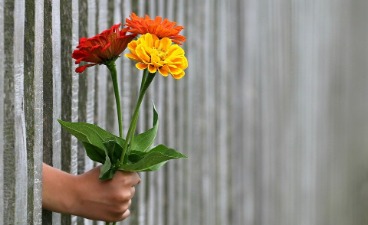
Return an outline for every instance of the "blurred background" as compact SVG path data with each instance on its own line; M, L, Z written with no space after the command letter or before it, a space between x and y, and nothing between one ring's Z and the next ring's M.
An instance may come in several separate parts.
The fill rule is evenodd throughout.
M139 131L151 126L151 101L155 102L161 119L158 142L171 146L188 155L188 159L169 162L161 171L141 174L142 181L137 192L130 219L120 224L144 225L368 225L368 1L362 0L153 0L81 0L77 1L23 0L0 0L0 172L0 224L95 224L82 218L43 211L41 204L41 169L42 161L74 174L82 173L96 166L85 156L84 149L59 126L56 119L94 123L117 133L113 93L107 70L102 66L88 69L87 73L80 75L74 73L75 66L70 55L81 37L90 37L125 19L133 11L139 15L162 16L185 26L184 35L188 38L184 45L189 62L185 77L178 81L160 76L150 88L139 123ZM129 60L117 60L125 125L129 121L137 93L140 75Z

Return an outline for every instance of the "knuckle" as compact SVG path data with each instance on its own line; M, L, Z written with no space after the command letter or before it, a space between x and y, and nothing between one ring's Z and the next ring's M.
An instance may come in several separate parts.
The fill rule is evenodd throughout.
M131 192L124 189L120 191L117 191L113 196L114 201L118 203L119 204L120 204L127 201L131 199Z
M134 186L138 184L141 180L138 174L139 173L134 172L126 173L126 171L123 175L122 180L123 184L127 186Z
M131 195L130 191L125 191L121 193L121 195L120 199L123 201L127 201L131 199Z
M136 185L140 183L141 181L141 179L138 173L135 173L135 175L134 179L135 177L134 182L135 184L133 185Z

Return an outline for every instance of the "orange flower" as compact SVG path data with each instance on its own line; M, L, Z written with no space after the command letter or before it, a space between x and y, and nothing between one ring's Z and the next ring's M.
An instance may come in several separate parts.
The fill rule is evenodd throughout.
M169 21L166 17L163 21L162 17L157 16L155 19L151 19L147 14L144 18L138 16L133 12L130 17L126 19L126 23L125 26L127 27L128 31L134 34L143 34L150 33L155 35L161 39L165 37L172 39L173 42L181 45L186 39L186 38L178 33L185 28L182 26L176 26L176 23Z
M79 64L82 62L91 63L89 64L80 65L75 71L78 73L82 73L86 68L99 64L104 64L112 60L116 60L119 56L126 48L129 42L136 36L135 34L127 35L127 30L126 28L119 30L120 24L114 24L110 29L106 30L99 34L93 37L89 38L80 38L79 44L73 52L72 57L76 60L74 64Z
M171 39L167 38L160 39L155 35L148 33L141 36L138 40L134 40L128 44L128 48L131 52L124 55L137 62L135 67L140 70L148 69L149 73L155 73L158 71L165 77L171 74L173 78L177 79L181 79L185 74L184 70L188 67L188 62L185 56L185 52L180 46L176 44L172 44Z

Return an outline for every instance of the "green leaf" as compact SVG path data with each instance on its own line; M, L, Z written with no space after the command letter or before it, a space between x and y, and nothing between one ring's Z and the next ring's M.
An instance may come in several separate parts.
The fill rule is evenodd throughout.
M132 164L137 162L143 158L146 154L147 153L140 151L136 151L134 150L130 152L128 156L128 164Z
M118 144L123 147L125 140L101 128L96 125L82 122L69 122L58 120L62 127L67 130L70 134L74 135L80 142L82 142L86 150L88 156L93 160L102 163L105 161L105 155L107 149L105 143L114 140Z
M163 165L162 163L172 159L187 158L186 156L180 153L173 149L167 147L163 145L159 145L147 152L144 152L144 154L140 153L136 153L140 151L132 151L130 155L135 153L135 157L139 156L140 158L139 160L133 163L129 164L120 165L119 169L121 170L134 172L145 171L150 171L158 169L159 167ZM130 157L128 156L128 158L132 158Z
M120 162L119 162L125 141L125 140L112 134L96 125L87 123L79 122L69 122L58 120L62 127L77 138L84 146L86 150L87 155L93 160L103 164L101 168L100 175L100 179L104 180L112 178Z
M123 151L124 142L123 139L119 138L113 138L108 140L103 143L105 146L107 150L107 153L111 160L113 164L120 160L121 155Z
M164 161L164 162L156 164L157 165L152 166L145 170L143 171L147 172L151 171L155 171L159 169L169 161Z
M113 169L113 166L110 159L108 155L106 155L106 159L104 164L102 166L100 170L100 174L99 179L103 180L112 179L113 176L116 171L116 170Z
M131 148L132 150L141 151L145 152L146 151L151 147L154 142L157 133L158 127L158 114L154 105L153 106L153 127L150 129L144 132L133 137L133 139L131 143Z
M76 137L79 141L88 143L97 147L101 149L105 149L105 147L103 143L107 140L115 138L119 138L118 137L97 126L97 125L81 122L68 122L60 120L57 121L62 125L62 127L65 129L70 133Z
M105 157L106 155L105 151L93 145L86 142L82 142L83 146L84 146L88 157L92 160L97 162L102 163L105 161Z

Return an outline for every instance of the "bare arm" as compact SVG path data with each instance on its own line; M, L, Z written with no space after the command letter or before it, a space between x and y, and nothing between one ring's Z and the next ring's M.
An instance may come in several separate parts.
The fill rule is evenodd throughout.
M113 221L117 221L122 220L128 217L130 213L129 208L135 192L134 186L141 182L137 173L117 172L112 180L106 181L101 181L98 179L100 168L97 167L81 175L72 175L47 165L43 163L43 183L42 200L43 208L53 211L62 213L71 214L94 220Z

